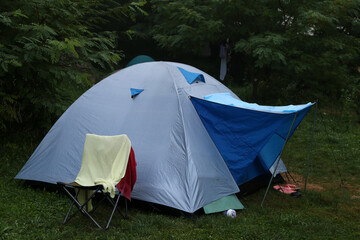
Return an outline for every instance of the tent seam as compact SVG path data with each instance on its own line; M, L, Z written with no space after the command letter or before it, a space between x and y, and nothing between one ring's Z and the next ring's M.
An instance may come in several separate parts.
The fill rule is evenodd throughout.
M166 68L170 75L171 75L173 82L173 83L177 97L177 101L180 113L180 116L183 127L184 145L186 157L187 162L189 162L189 155L187 145L188 145L184 126L185 126L184 121L184 117L183 110L181 107L180 99L178 89L181 89L176 85L175 78L175 77L173 73L169 68L169 65L165 63L163 64L166 64ZM188 209L192 211L193 211L193 208L190 206L192 206L189 201L187 201ZM187 199L190 199L190 197L188 194L188 192L186 192ZM197 175L198 175L197 169L195 168ZM188 188L190 186L188 182L187 183Z

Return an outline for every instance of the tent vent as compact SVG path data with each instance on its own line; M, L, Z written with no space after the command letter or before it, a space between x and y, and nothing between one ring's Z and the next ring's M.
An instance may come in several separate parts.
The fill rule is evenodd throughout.
M191 83L199 81L205 82L205 79L203 75L199 73L195 73L187 71L185 69L178 67L178 68L181 72L189 84L193 84Z
M130 88L131 94L131 98L133 98L137 96L139 94L144 91L144 89L140 89Z

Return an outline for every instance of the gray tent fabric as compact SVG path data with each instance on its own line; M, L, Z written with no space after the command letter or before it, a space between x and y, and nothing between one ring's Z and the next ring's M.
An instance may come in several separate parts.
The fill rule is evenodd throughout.
M269 170L271 174L274 174L274 176L275 176L280 173L284 173L287 172L287 169L283 161L279 156L274 163L270 168ZM274 172L276 168L276 172L274 173Z
M211 76L200 70L185 64L169 62L148 62L134 65L123 69L104 79L87 91L69 107L53 126L41 142L30 158L15 178L45 182L50 183L74 181L80 169L85 137L87 133L102 135L109 135L127 134L134 148L137 164L137 180L132 193L132 198L167 206L191 213L214 201L226 196L237 193L239 189L223 159L200 119L189 99L189 95L200 98L210 94L229 92L234 98L238 98L234 93ZM179 67L189 72L203 75L206 80L189 83L179 69ZM131 88L145 90L135 98L131 98Z

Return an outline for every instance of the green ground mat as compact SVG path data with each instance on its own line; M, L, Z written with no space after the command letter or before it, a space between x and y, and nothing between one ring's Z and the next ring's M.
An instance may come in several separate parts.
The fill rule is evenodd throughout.
M244 209L244 206L243 205L236 196L235 194L231 195L230 195L217 200L203 207L204 209L205 214L209 214L213 213L227 211L225 210L232 209L239 210Z

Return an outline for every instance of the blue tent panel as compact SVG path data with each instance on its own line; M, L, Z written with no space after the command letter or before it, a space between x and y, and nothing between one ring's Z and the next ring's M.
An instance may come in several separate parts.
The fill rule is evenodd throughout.
M131 97L133 98L139 94L144 91L144 89L140 89L130 88L131 93Z
M297 113L295 122L290 134L291 135L303 119L313 104L293 105L277 107L271 106L262 106L255 104L247 103L233 97L228 93L216 93L204 97L205 100L194 98L190 98L196 110L208 132L228 166L234 178L239 185L267 172L274 163L280 154L285 142L295 116Z
M259 153L258 157L259 157L260 162L263 164L266 169L270 169L270 168L275 162L281 152L286 140L286 138L293 121L293 119L291 118L284 122L281 127L280 126L272 137ZM303 109L297 112L296 120L295 121L290 134L289 137L290 138L307 113L310 109L313 104L309 104Z
M285 122L293 119L295 113L288 113L276 114L267 112L255 111L247 109L225 105L192 97L191 100L196 110L208 132L228 166L235 180L239 185L257 176L256 166L253 165L257 155L271 138L279 127Z
M196 73L188 71L182 68L178 67L178 68L181 72L189 84L191 84L195 81L200 81L205 82L205 79L203 75L199 73Z

